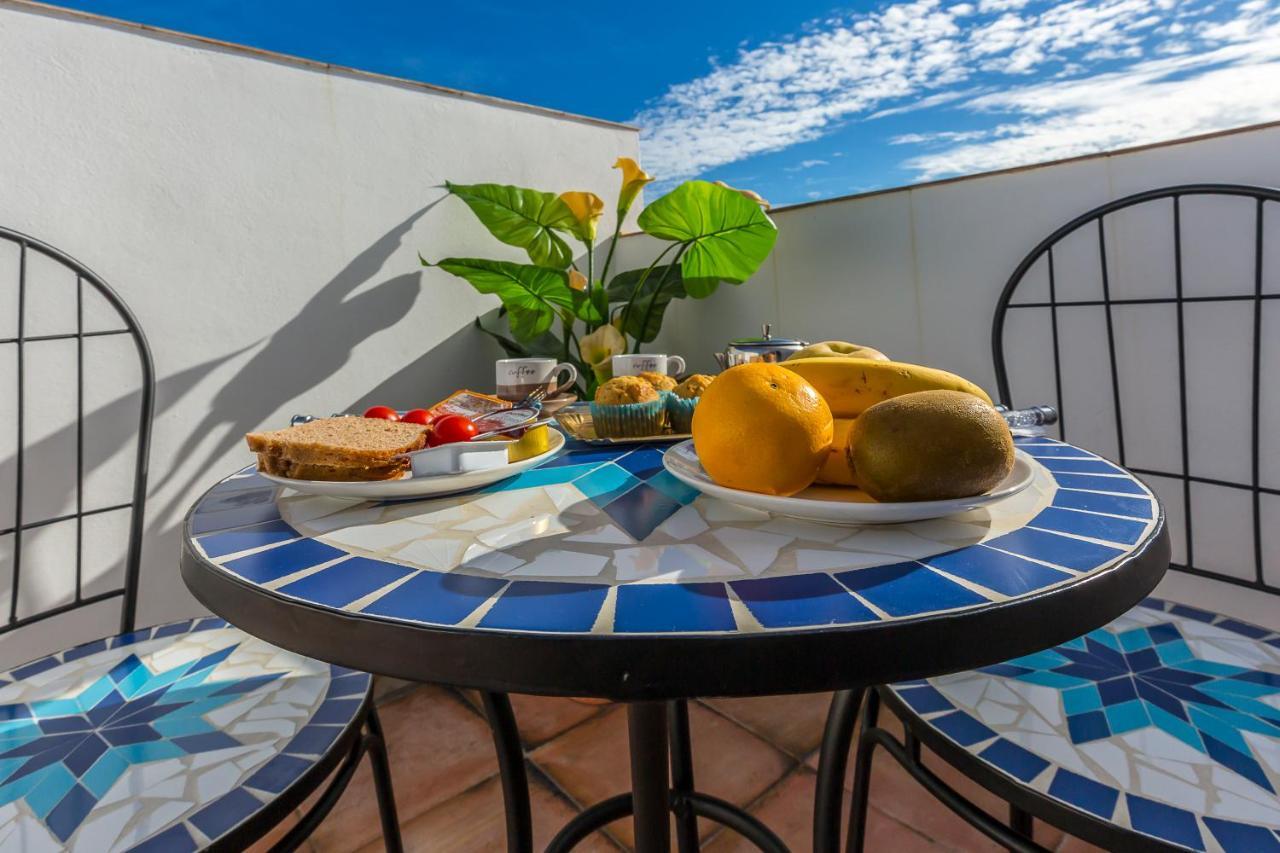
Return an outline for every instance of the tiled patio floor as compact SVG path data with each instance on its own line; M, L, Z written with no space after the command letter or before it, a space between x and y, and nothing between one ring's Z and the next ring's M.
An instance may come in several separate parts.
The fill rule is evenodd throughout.
M380 712L391 748L391 763L405 845L409 851L499 851L504 849L504 829L496 763L487 727L473 696L443 688L383 685ZM794 851L809 851L817 746L830 696L826 694L752 699L707 700L690 705L697 787L749 809L777 831ZM512 700L530 761L535 847L540 850L575 811L627 789L628 771L624 709L620 706L516 695ZM994 851L999 849L928 796L891 760L881 754L874 765L868 851ZM381 838L367 762L323 825L303 849L324 853L381 850ZM1003 815L1007 807L940 762L926 760L944 779L993 813ZM617 822L578 847L585 852L630 849L630 820ZM756 849L735 833L703 824L704 849L717 853ZM1038 823L1037 841L1049 848L1074 853L1095 849Z

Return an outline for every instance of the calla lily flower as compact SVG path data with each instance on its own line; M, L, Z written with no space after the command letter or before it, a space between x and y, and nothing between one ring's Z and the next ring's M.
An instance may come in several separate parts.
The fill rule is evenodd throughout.
M627 346L625 336L611 324L604 324L592 332L582 337L579 342L579 350L583 360L591 366L598 382L604 382L612 378L611 359L613 355L625 353Z
M619 220L624 216L643 187L655 179L644 171L634 159L621 157L616 160L613 168L622 170L622 184L619 195L617 207Z
M741 195L749 200L754 202L767 211L771 209L771 204L757 193L751 190L741 189L733 187L722 181L714 181L715 185L737 192Z
M585 275L575 269L571 269L568 273L568 284L570 288L576 291L586 291L588 286L588 281Z
M573 217L575 224L571 231L585 243L592 243L595 239L598 222L604 210L604 202L593 193L584 191L571 191L560 194L559 198L567 206Z

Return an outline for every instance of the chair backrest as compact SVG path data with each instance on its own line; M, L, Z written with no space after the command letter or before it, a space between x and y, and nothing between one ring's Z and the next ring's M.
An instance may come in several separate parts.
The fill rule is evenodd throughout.
M0 510L0 568L9 568L7 613L0 612L0 634L119 597L121 631L132 631L135 621L155 383L151 350L135 317L116 292L88 267L61 251L27 235L0 226L0 247L8 247L13 263L0 268L0 274L16 273L15 313L0 333L0 367L14 370L15 407L0 405L14 442L13 455L5 459L7 448L0 446L6 490L12 495L12 511ZM86 349L111 346L98 340L128 335L132 340L142 383L98 410L116 416L121 405L131 413L121 428L137 446L134 453L92 422L86 429L86 410L104 395L97 382L85 383L86 366L114 368L121 355ZM48 585L54 567L40 563L41 551L34 539L61 524L67 541L74 537L74 574L52 600L33 603L23 593L29 583ZM127 512L122 581L113 572L106 589L99 578L87 589L85 557L104 547L93 539L105 519L123 521ZM92 447L107 441L124 456L119 477L113 472L112 492L120 498L96 505L86 493L86 439ZM60 301L74 300L74 331L68 318L62 330L32 328L32 301L47 305L54 289ZM52 393L68 397L57 430L51 432L49 412L33 411L33 400ZM62 347L68 369L54 378L41 370L48 352L40 348ZM41 265L41 279L58 281L57 289L33 283L33 265ZM74 372L74 391L65 385ZM0 505L8 504L10 495L3 496ZM47 589L35 599L48 599ZM90 307L94 318L85 322Z
M1280 401L1266 378L1279 368L1280 292L1280 190L1224 183L1171 186L1125 197L1083 213L1046 237L1016 267L998 300L991 334L1000 401L1013 406L1015 384L1019 406L1053 401L1061 411L1060 437L1110 456L1145 478L1163 499L1174 539L1174 568L1276 593L1280 588L1280 499L1280 460L1270 437L1280 425Z

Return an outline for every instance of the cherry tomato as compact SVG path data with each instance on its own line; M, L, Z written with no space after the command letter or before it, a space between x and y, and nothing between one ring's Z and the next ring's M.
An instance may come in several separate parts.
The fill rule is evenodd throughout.
M426 426L430 426L437 418L437 414L425 409L418 408L407 411L404 415L399 418L401 422Z
M428 441L429 446L435 447L443 444L468 441L478 434L478 430L471 420L462 415L450 414L441 417L434 421Z
M383 419L394 421L400 420L398 413L393 409L387 406L378 405L370 408L365 411L363 416L366 418Z

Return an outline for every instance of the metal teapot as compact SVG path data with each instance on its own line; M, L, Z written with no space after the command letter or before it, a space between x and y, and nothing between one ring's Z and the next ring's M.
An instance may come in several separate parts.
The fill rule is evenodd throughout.
M763 324L761 338L743 338L730 341L724 352L718 352L714 354L721 371L737 365L754 361L775 362L783 361L794 353L807 346L807 342L796 339L776 338L771 335L771 324Z

